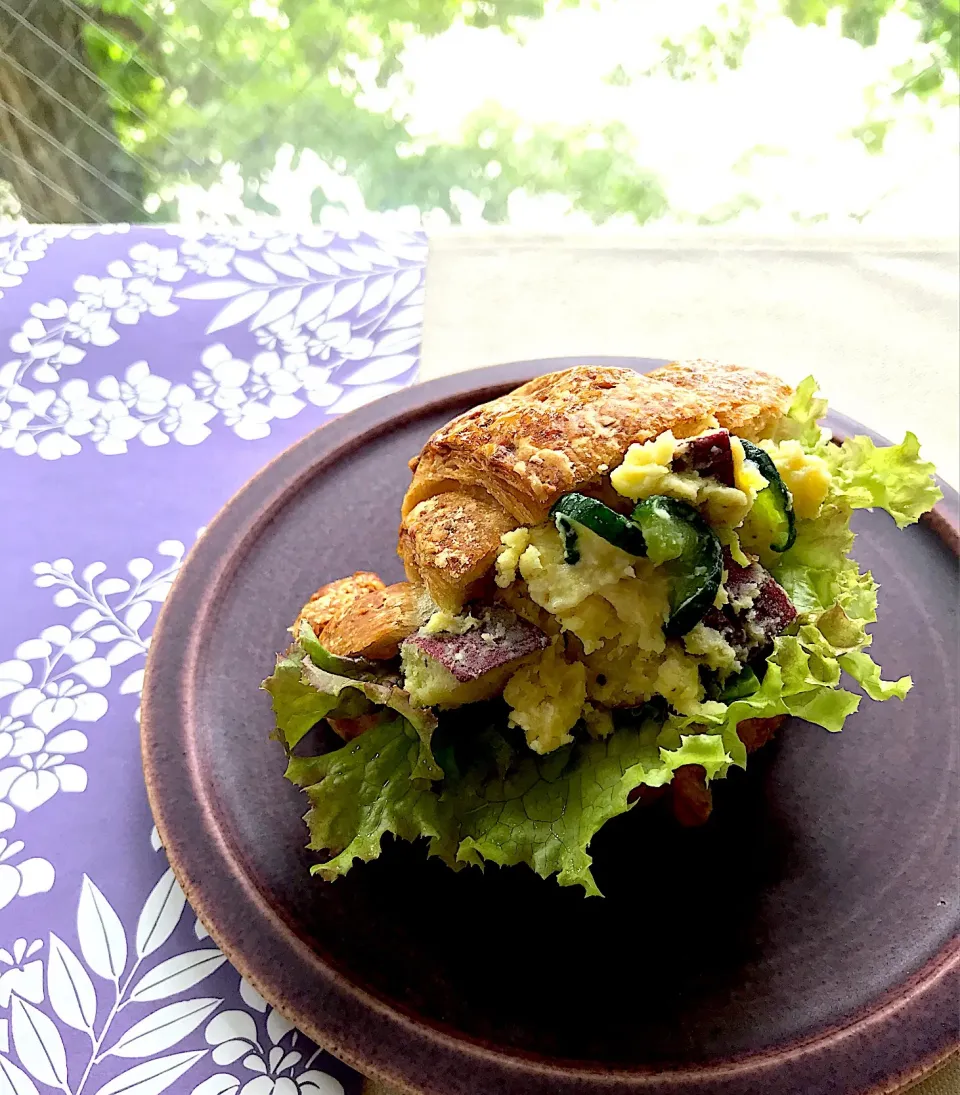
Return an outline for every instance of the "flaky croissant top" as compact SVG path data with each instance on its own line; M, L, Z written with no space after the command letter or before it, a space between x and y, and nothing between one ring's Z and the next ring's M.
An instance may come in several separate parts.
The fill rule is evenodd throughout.
M536 378L504 396L464 413L434 433L411 464L413 479L403 502L398 549L411 583L424 587L438 606L454 613L476 594L499 552L501 535L520 525L534 525L544 520L556 499L573 489L603 495L609 472L620 464L630 444L647 441L670 428L677 437L692 436L708 428L712 417L734 434L754 441L766 435L787 407L793 390L778 378L738 366L704 361L674 363L644 375L620 367L582 366Z

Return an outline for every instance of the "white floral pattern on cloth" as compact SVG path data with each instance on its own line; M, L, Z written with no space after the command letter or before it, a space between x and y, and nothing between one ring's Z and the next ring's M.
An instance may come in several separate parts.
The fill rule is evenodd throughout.
M227 968L225 956L199 931L197 943L177 931L184 918L186 900L170 869L163 864L133 923L124 924L106 893L85 874L76 899L75 933L68 939L49 931L44 939L19 937L0 954L0 1089L19 1095L39 1095L38 1085L60 1089L65 1095L158 1095L169 1088L191 1086L193 1095L345 1095L342 1083L316 1065L325 1052L303 1036L247 983ZM225 997L211 994L227 987L243 1008L223 1008ZM80 1032L82 1049L68 1055L72 1032ZM215 1067L219 1070L198 1081L198 1075Z
M140 694L148 639L140 632L168 591L186 550L182 542L170 540L158 544L159 565L142 556L128 561L125 576L104 576L107 565L100 561L89 564L77 575L73 561L65 558L34 564L35 585L54 590L53 605L69 612L68 623L53 623L15 647L12 658L0 664L0 832L7 834L0 852L0 909L16 898L49 891L55 879L54 866L45 859L29 859L16 864L5 861L22 850L22 842L9 842L19 817L43 807L58 794L85 792L89 776L79 757L88 748L88 734L78 727L100 722L110 709L104 690L116 677L118 695Z
M134 439L154 448L172 441L191 446L206 440L218 422L246 441L270 436L272 422L292 418L312 405L326 413L341 413L410 383L417 369L422 320L424 245L418 236L393 237L388 244L361 233L350 235L311 230L300 234L259 235L241 232L182 239L167 233L160 244L141 239L128 247L124 257L111 259L102 273L77 274L65 295L32 303L8 341L11 358L0 361L0 449L51 460L78 454L87 445L106 455L124 454ZM194 361L178 362L178 377L157 365L156 348L163 346L163 327L151 341L138 340L136 357L125 352L126 332L150 318L179 322L185 301L204 310L204 335L218 337L198 349ZM26 234L7 243L6 280L12 285L21 281L28 254L36 262L49 240L41 234ZM104 373L93 363L110 359L123 367Z
M0 236L0 676L0 1095L161 1095L359 1095L361 1078L287 1025L233 970L182 904L150 827L139 754L137 707L150 632L188 543L247 478L298 437L342 411L412 382L418 366L425 244L423 237L239 229L206 235L178 229L114 226L108 228L30 228ZM156 951L137 927L156 916Z
M157 1095L169 1089L203 1095L342 1095L346 1088L328 1069L347 1071L301 1034L230 968L198 920L185 916L185 897L167 866L148 893L133 924L125 925L105 891L84 872L76 906L76 941L67 939L32 914L23 921L29 933L0 948L0 1092L39 1095L44 1086L57 1088L67 1095ZM156 562L142 556L127 561L122 578L97 561L80 569L67 557L33 565L34 585L53 592L53 606L68 613L69 624L53 623L15 647L14 658L0 664L0 820L8 836L21 817L53 802L59 793L86 791L88 771L75 761L88 749L88 735L75 726L102 722L111 707L105 692L112 684L119 695L139 695L149 638L143 631L170 588L186 549L181 541L165 540L156 547ZM22 858L23 842L0 838L0 911L19 898L50 892L57 878L53 862L45 858ZM198 995L192 990L211 979L223 995ZM70 1029L87 1036L81 1050L72 1049ZM149 837L154 853L163 853L155 827Z
M29 271L29 264L42 259L55 233L49 226L32 226L28 228L16 228L12 225L0 226L0 299L3 299L4 291L20 285Z

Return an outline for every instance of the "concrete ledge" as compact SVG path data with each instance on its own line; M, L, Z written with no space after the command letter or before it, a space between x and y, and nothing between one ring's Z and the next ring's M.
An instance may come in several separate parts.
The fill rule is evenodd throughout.
M518 359L585 354L629 354L654 357L717 357L776 372L793 383L814 372L832 406L895 440L912 428L945 479L956 485L960 479L958 408L960 404L960 262L955 241L808 237L775 239L721 234L590 233L556 236L493 229L485 233L447 232L431 238L427 273L422 378Z

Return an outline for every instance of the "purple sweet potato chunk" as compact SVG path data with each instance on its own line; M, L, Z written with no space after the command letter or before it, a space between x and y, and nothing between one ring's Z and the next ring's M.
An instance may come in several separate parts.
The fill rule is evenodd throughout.
M536 627L507 609L490 608L480 616L481 624L461 635L442 632L430 635L415 635L405 640L405 644L414 644L425 654L439 662L461 683L471 681L512 661L545 648L549 641L546 635Z
M673 467L675 471L696 471L702 475L712 477L728 487L735 487L733 455L731 448L729 432L724 428L681 442L673 458Z
M780 634L796 619L798 614L786 592L768 573L760 587L760 592L751 609L753 625L764 633L767 643Z
M728 644L736 650L742 661L749 647L749 642L746 631L738 619L732 613L728 614L715 607L711 607L700 621L707 627L719 631Z
M728 576L724 585L730 602L721 609L711 608L702 619L704 624L719 631L742 659L746 659L767 646L797 618L797 612L786 592L760 564L755 562L745 568L733 561L728 549L724 547L724 566Z

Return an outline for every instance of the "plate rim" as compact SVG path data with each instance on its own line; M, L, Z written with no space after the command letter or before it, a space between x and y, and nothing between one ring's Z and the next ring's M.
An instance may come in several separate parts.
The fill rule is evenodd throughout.
M354 1067L413 1095L450 1089L424 1085L424 1074L455 1076L469 1060L488 1078L511 1084L509 1090L551 1093L655 1092L659 1095L704 1095L708 1089L735 1095L756 1091L758 1083L786 1083L788 1070L796 1083L816 1050L824 1073L845 1057L875 1063L889 1037L886 1027L898 1020L920 1033L935 1013L948 1010L960 991L960 935L955 935L912 976L845 1020L796 1041L713 1063L669 1070L608 1068L599 1062L562 1060L524 1051L506 1050L412 1014L348 980L304 942L243 871L242 850L232 848L190 762L191 676L199 654L199 637L216 601L216 592L284 501L319 470L388 429L470 397L481 403L533 376L579 364L612 365L647 371L665 360L634 357L580 356L519 361L448 375L399 390L316 428L269 461L226 502L190 551L158 617L148 658L142 699L141 745L148 800L171 866L196 914L237 970L300 1029ZM312 977L362 1018L375 1017L383 1027L377 1047L364 1034L350 1038L350 1019L334 1022L284 1002L283 971L251 954L240 943L250 922L239 912L224 917L215 892L224 881L258 916L260 932L270 931L275 944ZM920 1077L950 1056L960 1045L958 1030L909 1064L893 1051L881 1082L862 1091L880 1093ZM960 496L939 478L944 498L925 522L955 555L960 543ZM864 431L880 443L886 439L840 414L831 413L828 420L843 432ZM194 807L192 823L175 816L183 805ZM217 883L211 883L211 863L220 869Z

